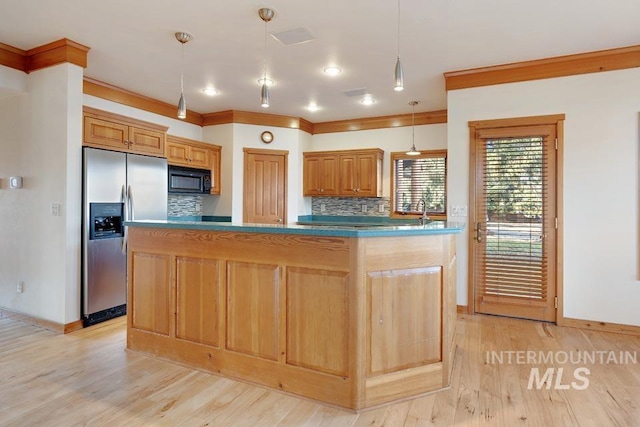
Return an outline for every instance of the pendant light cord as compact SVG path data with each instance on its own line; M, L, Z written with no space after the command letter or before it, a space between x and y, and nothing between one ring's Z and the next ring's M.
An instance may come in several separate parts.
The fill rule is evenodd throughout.
M398 0L397 3L397 7L398 11L397 16L397 57L399 60L400 54L400 0Z
M415 150L415 104L412 104L412 150Z
M265 19L264 25L265 23L264 36L264 80L263 84L267 84L267 22Z
M183 81L184 81L183 77L184 73L184 42L181 42L181 87L181 94L185 93L184 92L184 86Z

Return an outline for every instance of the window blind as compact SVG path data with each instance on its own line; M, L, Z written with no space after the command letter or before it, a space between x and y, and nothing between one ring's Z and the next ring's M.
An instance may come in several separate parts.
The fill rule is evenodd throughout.
M430 156L426 153L420 156L395 157L394 162L394 184L395 188L394 207L395 212L410 213L422 213L424 209L422 203L426 203L426 210L428 214L442 214L446 212L446 155L442 154Z

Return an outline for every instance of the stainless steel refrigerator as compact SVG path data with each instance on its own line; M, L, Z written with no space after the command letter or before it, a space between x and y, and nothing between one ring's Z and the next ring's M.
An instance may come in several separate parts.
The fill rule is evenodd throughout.
M83 198L82 251L82 316L84 325L88 326L108 319L126 314L127 290L126 261L126 231L123 221L138 219L167 220L167 164L166 159L84 147L83 152Z

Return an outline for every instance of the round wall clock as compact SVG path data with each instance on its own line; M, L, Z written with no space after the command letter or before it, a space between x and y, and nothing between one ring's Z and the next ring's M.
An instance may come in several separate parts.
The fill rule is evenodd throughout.
M267 143L267 144L272 142L274 138L272 133L269 131L265 131L260 135L262 142Z

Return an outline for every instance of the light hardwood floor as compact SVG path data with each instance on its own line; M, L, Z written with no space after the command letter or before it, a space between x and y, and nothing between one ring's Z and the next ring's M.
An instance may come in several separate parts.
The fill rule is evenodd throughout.
M587 367L590 371L588 387L584 390L567 389L531 390L527 388L531 368L538 367L542 375L550 363L530 364L507 363L507 351L566 352L602 351L608 358L611 351L628 355L640 353L640 337L567 328L536 322L496 317L458 315L457 346L451 389L356 414L245 383L194 370L141 354L125 350L126 329L123 317L66 335L60 335L6 318L0 318L0 425L5 426L315 426L477 426L640 426L640 364L615 364L585 363L557 365L564 368L561 386L572 383L574 367ZM505 363L487 362L487 351L503 354Z

